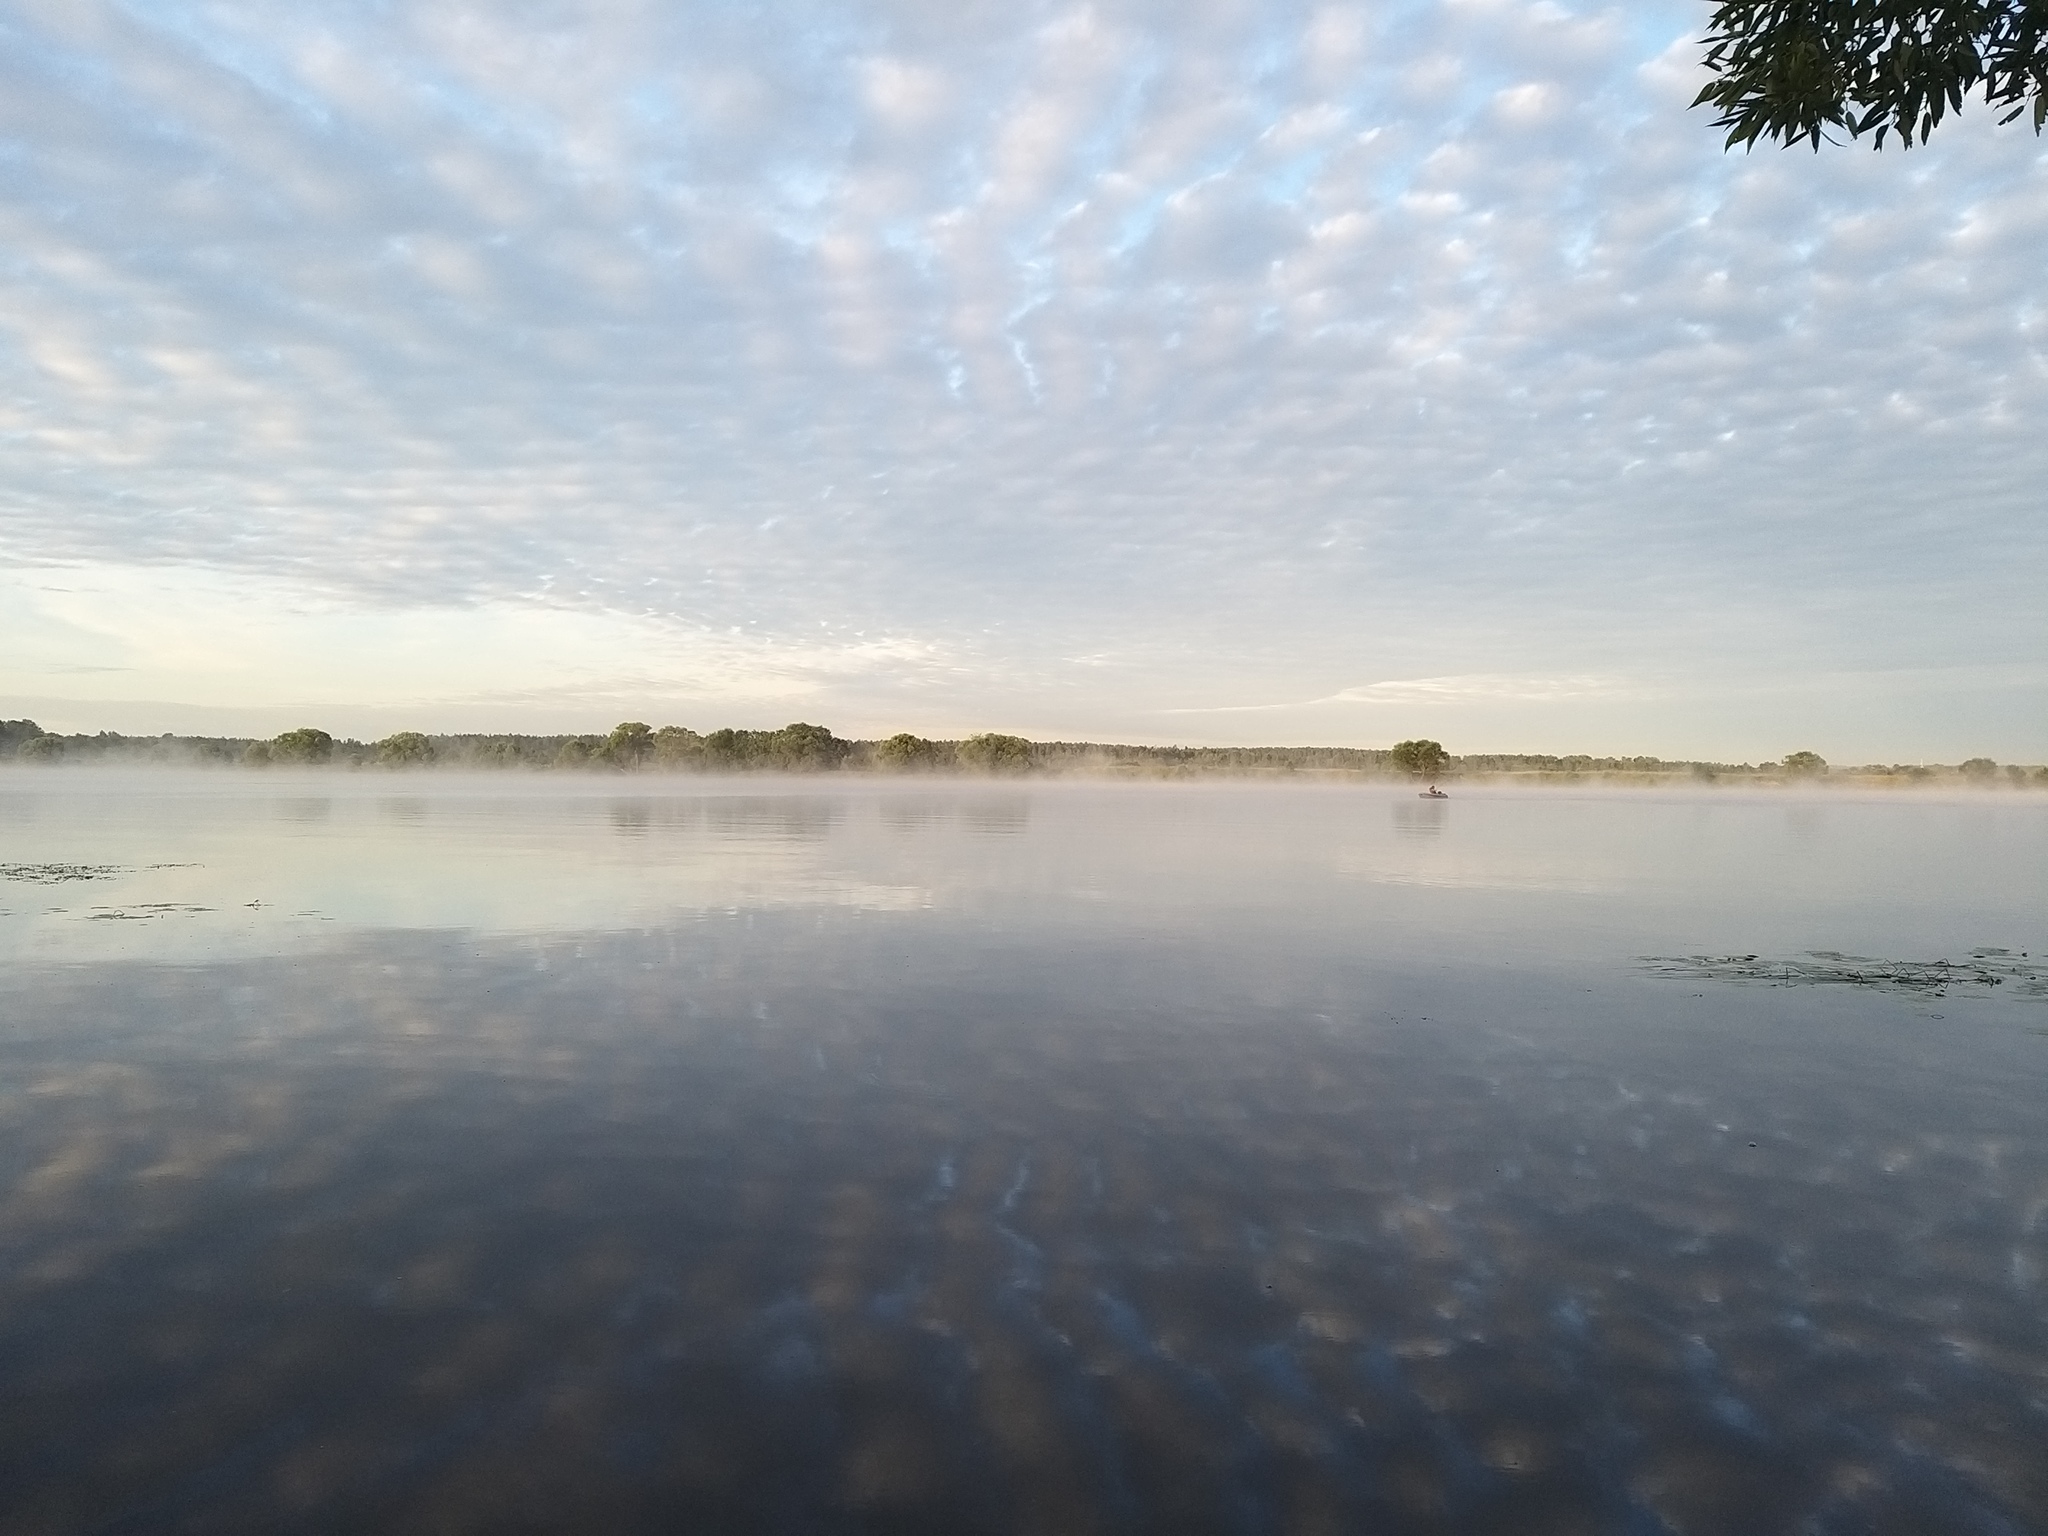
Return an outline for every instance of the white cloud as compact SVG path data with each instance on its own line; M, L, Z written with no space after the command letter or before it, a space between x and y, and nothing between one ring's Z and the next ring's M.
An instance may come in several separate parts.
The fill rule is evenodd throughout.
M1534 701L1611 697L1625 691L1641 692L1615 679L1596 677L1526 677L1498 674L1475 674L1386 681L1344 689L1330 696L1329 702L1388 704L1456 702L1478 699L1504 699Z
M910 133L930 127L954 105L955 91L951 79L941 69L913 60L879 57L863 61L860 67L865 100L872 111L894 131Z
M1620 679L1599 677L1528 677L1505 674L1470 674L1466 675L1389 680L1348 687L1317 698L1274 703L1188 707L1166 710L1167 714L1239 713L1306 710L1329 704L1378 705L1455 705L1481 701L1541 702L1647 696L1652 690Z
M0 229L13 259L0 276L0 562L211 573L236 593L316 592L348 615L362 667L330 666L334 696L398 698L406 646L438 646L445 697L481 695L611 686L467 624L533 625L566 655L739 632L784 657L822 634L915 637L787 672L834 723L1030 726L1043 733L1129 734L1167 709L1241 739L1273 725L1238 700L1330 700L1302 728L1378 740L1407 708L1551 747L1606 709L1650 751L1752 730L1732 700L1780 673L1814 680L2042 659L2047 306L2048 164L2036 139L1969 109L1923 151L1725 155L1699 112L1691 9L1584 10L1512 0L1415 6L793 4L775 15L609 0L530 7L224 9L175 0L149 9L22 7L0 78ZM1984 683L1983 751L2048 756L2033 682ZM1961 730L1932 697L1854 690L1869 735ZM221 659L127 677L218 700L257 685ZM77 618L39 608L49 665L99 665ZM1543 693L1530 682L1650 677L1656 689ZM266 596L241 634L298 623ZM717 664L768 677L752 650Z
M682 626L654 612L568 607L541 600L370 609L309 585L191 567L98 565L0 571L0 696L31 698L63 692L81 699L124 703L153 696L207 709L334 709L418 719L483 704L598 708L658 701L674 712L783 710L818 698L832 683L880 671L923 673L945 665L936 647L905 636L833 634L774 636Z

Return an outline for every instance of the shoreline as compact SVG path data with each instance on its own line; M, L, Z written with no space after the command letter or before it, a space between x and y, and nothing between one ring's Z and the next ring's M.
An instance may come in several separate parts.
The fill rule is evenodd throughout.
M1789 789L2048 791L2048 764L2001 764L1980 756L1953 763L1833 764L1805 749L1759 763L1661 759L1655 756L1489 752L1453 754L1432 740L1405 741L1387 748L1308 746L1194 747L1033 740L996 732L955 739L926 739L906 732L884 739L840 739L827 728L798 721L776 730L722 729L702 734L683 727L624 722L605 733L395 733L374 743L334 736L310 726L269 738L56 733L25 720L0 720L0 768L173 768L252 771L431 772L690 776L774 773L888 778L1085 779L1104 781L1248 781L1658 788L1722 786Z
M1861 795L1967 798L1974 801L2048 796L2048 771L2028 769L2026 779L1998 778L1986 783L1950 769L1915 774L1848 771L1794 777L1761 773L1452 770L1429 780L1367 770L1319 768L1238 770L1111 765L985 770L894 769L871 764L813 768L778 766L645 766L447 763L396 765L346 761L308 764L103 759L49 763L0 761L0 784L14 786L133 776L288 784L341 783L428 786L437 783L550 783L650 790L716 783L824 789L831 784L948 788L1040 785L1281 786L1372 789L1417 794L1433 781L1452 799L1469 790L1548 792L1587 789L1645 793L1767 794L1778 797Z

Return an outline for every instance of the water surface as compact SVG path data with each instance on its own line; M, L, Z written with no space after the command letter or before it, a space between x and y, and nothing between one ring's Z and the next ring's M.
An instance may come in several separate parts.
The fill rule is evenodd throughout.
M2025 984L2048 939L2048 807L2037 801L1461 794L1445 804L1353 788L1146 787L44 774L0 778L0 1531L2027 1531L2048 1529L2048 1002ZM1859 986L1812 951L1891 962L1964 961L1996 949L2005 984ZM1749 955L1784 967L1686 969L1644 958Z

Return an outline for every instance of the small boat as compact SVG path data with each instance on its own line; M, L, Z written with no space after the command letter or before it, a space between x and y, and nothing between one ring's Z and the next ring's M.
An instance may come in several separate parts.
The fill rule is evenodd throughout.
M1447 793L1432 785L1428 790L1419 793L1419 798L1442 800L1449 798Z

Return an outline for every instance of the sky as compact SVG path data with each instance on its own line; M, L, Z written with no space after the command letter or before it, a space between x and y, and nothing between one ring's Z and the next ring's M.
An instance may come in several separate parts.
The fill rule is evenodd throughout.
M1455 751L1602 752L1757 761L1808 748L1839 762L2048 758L2048 141L1975 103L1920 148L1726 151L1695 96L1706 4L1437 0L1390 3L534 0L0 0L0 713L60 729L266 734L303 723L369 739L397 729L600 730L628 718L707 729L813 720L847 736L1005 730L1039 739L1365 745L1427 735Z

